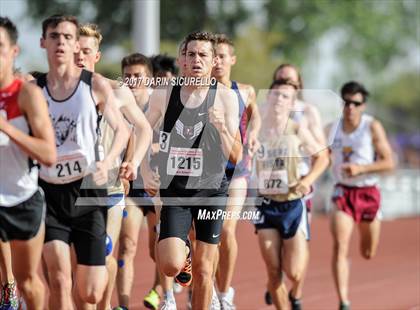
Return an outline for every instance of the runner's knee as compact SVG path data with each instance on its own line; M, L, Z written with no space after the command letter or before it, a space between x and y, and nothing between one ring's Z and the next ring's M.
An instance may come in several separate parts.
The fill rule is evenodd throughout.
M193 279L199 283L203 283L211 281L213 272L213 269L211 264L196 264L198 265L193 265L193 270L192 268L193 274Z
M273 266L268 266L267 269L269 281L273 282L274 281L280 281L281 279L281 272L282 274L281 268L280 266L272 265Z
M58 292L63 292L63 291L67 292L71 292L72 286L72 284L71 275L67 274L66 272L62 272L58 271L59 272L49 273L49 286L51 291Z
M93 286L88 288L82 289L80 289L79 292L81 298L84 302L92 304L96 304L99 303L102 299L103 293L103 289L101 289Z
M36 273L35 275L17 276L15 274L18 288L24 295L27 295L31 293L35 289L39 290L43 290L45 288L44 287L37 277Z
M135 255L137 250L137 242L136 242L131 238L127 237L123 237L121 241L120 248L120 255L125 257L125 259L130 258L134 258Z
M184 266L185 262L185 258L183 261L179 260L177 262L174 258L174 260L165 262L160 262L161 270L163 273L165 275L169 277L175 277L181 270Z

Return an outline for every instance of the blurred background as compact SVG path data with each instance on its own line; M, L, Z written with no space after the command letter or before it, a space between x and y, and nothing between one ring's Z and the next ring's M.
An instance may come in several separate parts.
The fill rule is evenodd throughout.
M25 72L33 70L46 71L47 67L44 51L39 48L39 39L41 35L41 21L48 16L59 12L78 16L81 22L93 22L99 25L104 36L102 47L103 56L96 70L112 79L120 76L120 59L127 54L136 51L148 54L166 53L175 57L178 44L187 33L196 30L206 30L225 33L232 37L236 47L237 63L233 68L232 77L236 80L253 85L257 91L269 87L274 69L281 63L293 63L301 69L305 89L330 90L338 93L342 84L349 80L360 80L372 94L368 104L370 112L382 121L388 133L399 164L396 172L382 178L384 215L389 218L416 214L420 214L419 198L420 186L420 87L420 2L416 0L361 0L349 1L315 0L311 1L297 0L159 0L123 0L119 1L93 0L0 0L0 13L10 17L18 26L22 51L16 66ZM325 198L330 187L327 176L321 183L318 198L318 209L323 210L329 208ZM152 47L138 40L151 35L156 37Z

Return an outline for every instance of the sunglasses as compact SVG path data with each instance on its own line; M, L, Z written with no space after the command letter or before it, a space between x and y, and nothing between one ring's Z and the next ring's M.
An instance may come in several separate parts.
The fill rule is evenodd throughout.
M351 105L352 104L353 104L357 107L358 107L364 104L364 102L357 101L351 100L344 100L344 105L347 107Z

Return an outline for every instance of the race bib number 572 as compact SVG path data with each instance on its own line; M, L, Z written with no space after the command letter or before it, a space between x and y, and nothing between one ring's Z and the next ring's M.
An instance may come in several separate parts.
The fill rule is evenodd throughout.
M271 171L261 171L259 174L259 190L261 194L271 195L284 194L288 194L288 176L286 170L275 170Z
M167 167L167 175L188 176L192 176L197 177L202 175L203 165L203 154L202 149L181 148L171 147L168 158Z

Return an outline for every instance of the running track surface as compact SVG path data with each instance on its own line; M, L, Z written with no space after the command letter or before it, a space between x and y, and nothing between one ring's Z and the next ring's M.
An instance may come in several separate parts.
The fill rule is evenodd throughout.
M373 260L367 261L360 257L358 246L358 234L355 229L353 236L350 257L351 264L350 295L353 310L391 310L420 309L420 217L383 222L381 239L377 255ZM327 217L323 216L313 217L312 226L312 239L310 243L311 256L309 268L304 289L303 309L323 310L338 309L338 304L332 278L330 264L332 249L332 241L329 231L329 222ZM256 236L252 224L246 221L241 221L238 225L237 233L239 246L239 256L233 281L233 285L236 291L235 302L238 309L275 309L265 304L263 298L266 282L266 272L259 250ZM136 258L136 269L135 282L133 288L131 310L144 309L142 300L152 284L154 265L148 256L147 245L147 229L142 229L139 239L140 243ZM180 294L176 295L178 310L186 309L186 289Z

